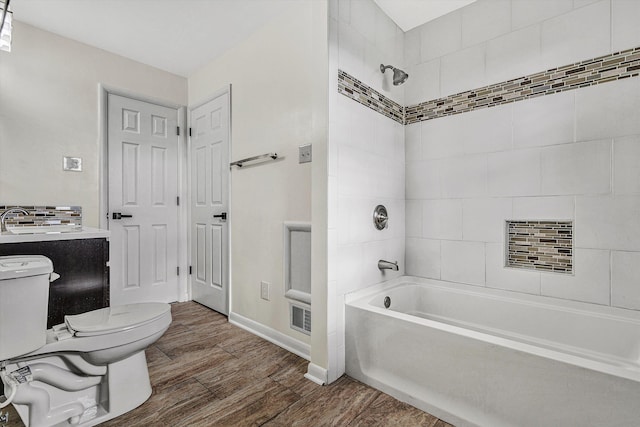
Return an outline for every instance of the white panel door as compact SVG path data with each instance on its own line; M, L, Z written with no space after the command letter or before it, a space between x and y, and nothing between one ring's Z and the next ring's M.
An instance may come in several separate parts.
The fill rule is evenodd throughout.
M229 94L226 93L191 111L191 264L192 268L191 281L192 299L224 314L228 314L228 267L229 261L228 252L228 223L226 217L228 213L229 163Z
M178 299L178 205L178 145L177 126L178 110L120 96L108 94L108 110L109 228L111 232L110 243L110 277L111 305L153 301L170 302Z

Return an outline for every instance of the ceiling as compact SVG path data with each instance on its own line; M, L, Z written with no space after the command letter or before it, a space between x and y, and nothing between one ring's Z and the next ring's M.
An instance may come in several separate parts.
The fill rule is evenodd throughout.
M197 69L247 38L259 28L284 13L289 5L300 0L14 0L10 3L14 13L14 19L68 38L76 40L175 74L187 77ZM373 0L405 31L475 0Z
M405 32L445 14L474 2L475 0L374 0L383 11Z

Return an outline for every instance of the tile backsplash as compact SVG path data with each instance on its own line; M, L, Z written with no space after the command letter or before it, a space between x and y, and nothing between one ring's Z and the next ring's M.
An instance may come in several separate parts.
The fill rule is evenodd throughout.
M15 205L0 205L0 216L6 211L13 208L21 208L29 212L29 216L19 213L12 213L7 216L5 220L5 225L11 227L44 226L58 226L63 225L78 228L82 228L82 208L79 206L48 206L26 205L17 206Z
M573 269L573 221L538 221L510 220L506 222L507 232L507 243L506 266L510 267L571 274Z

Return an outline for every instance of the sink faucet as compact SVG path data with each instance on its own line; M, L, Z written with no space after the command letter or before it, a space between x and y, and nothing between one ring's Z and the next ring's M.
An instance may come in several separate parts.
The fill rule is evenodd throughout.
M17 214L19 213L28 216L29 212L26 210L22 208L10 208L0 215L0 232L5 231L7 231L6 228L5 222L6 218L9 214Z
M397 261L396 262L392 262L385 260L379 260L378 263L378 267L381 271L387 269L398 271L399 269Z

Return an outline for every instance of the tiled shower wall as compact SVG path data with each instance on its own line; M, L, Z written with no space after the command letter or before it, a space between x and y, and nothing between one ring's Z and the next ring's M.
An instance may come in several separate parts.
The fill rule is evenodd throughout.
M348 293L403 274L405 237L404 129L403 125L338 93L338 69L342 69L382 95L403 106L404 88L392 86L390 70L384 76L379 69L380 63L402 66L403 60L403 45L404 33L370 0L342 0L330 2L329 37L329 116L328 249L328 318L329 382L337 379L344 371L344 296ZM390 217L388 229L380 231L375 229L373 223L373 210L378 203L386 206ZM379 259L396 260L401 267L399 272L381 271L376 267Z
M640 76L413 124L405 126L406 163L406 274L640 310L640 151ZM640 2L632 0L577 1L480 0L471 5L408 32L405 39L405 64L411 77L406 83L405 105L411 105L619 51L640 46ZM505 268L505 220L573 220L573 275Z

